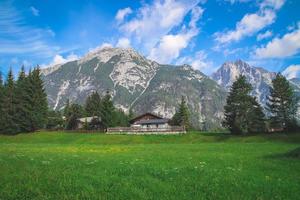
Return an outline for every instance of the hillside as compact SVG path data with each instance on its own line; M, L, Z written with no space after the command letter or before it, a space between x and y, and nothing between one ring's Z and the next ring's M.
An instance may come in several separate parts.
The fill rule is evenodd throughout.
M208 128L220 126L221 116L226 94L225 90L214 81L199 71L193 69L189 66L185 65L181 66L161 65L142 56L132 49L114 48L103 48L88 54L81 59L43 70L43 77L48 98L49 104L53 109L62 109L68 97L73 102L83 104L86 98L91 92L97 91L103 95L108 89L113 96L113 100L116 106L126 111L130 108L137 114L148 112L152 112L170 118L173 116L180 101L182 95L187 98L187 103L190 108L193 124L198 128L204 126Z

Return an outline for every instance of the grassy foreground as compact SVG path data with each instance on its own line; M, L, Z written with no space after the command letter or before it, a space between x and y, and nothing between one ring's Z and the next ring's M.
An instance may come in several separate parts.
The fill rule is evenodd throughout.
M32 134L22 134L15 136L0 136L0 199L132 199L248 199L300 199L300 158L285 156L291 151L300 146L300 134L292 135L283 134L240 137L217 134L190 133L182 136L140 136L118 135L88 134L80 133L41 132Z

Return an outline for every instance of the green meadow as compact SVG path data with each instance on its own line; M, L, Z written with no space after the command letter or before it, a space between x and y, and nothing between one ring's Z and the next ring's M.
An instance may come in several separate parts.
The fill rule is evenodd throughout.
M299 150L294 150L300 147L300 134L281 134L246 136L233 136L216 133L204 133L194 132L183 135L164 136L160 135L139 136L135 135L107 135L99 133L88 134L84 133L44 132L29 134L21 134L14 136L0 136L0 198L5 200L14 199L118 199L188 199L279 199L300 199L300 163Z

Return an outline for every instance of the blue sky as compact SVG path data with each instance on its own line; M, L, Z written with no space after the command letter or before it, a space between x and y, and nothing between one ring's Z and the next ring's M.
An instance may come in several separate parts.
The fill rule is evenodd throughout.
M77 1L71 0L49 1L31 0L26 1L18 0L0 0L0 64L1 70L4 74L11 66L16 72L23 65L28 68L38 64L43 67L76 59L81 57L93 49L105 46L124 47L132 47L147 57L164 64L189 64L203 72L209 75L227 61L242 59L253 65L277 72L287 69L284 73L289 77L300 77L300 1L296 0L171 0L139 1L131 0L89 1L85 0Z

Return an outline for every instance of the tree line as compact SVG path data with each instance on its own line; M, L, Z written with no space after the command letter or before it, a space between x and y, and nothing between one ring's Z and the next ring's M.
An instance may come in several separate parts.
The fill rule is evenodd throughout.
M68 100L65 105L63 110L58 111L48 110L47 96L43 86L39 66L26 73L23 66L16 79L14 78L13 71L10 69L4 82L0 73L0 133L5 134L15 134L23 132L33 132L41 128L52 129L65 129L70 130L77 129L79 118L98 116L90 123L85 123L83 129L104 129L108 127L123 126L130 126L129 121L135 116L131 109L128 114L124 113L121 109L117 109L114 105L109 91L102 98L96 90L87 98L84 105L72 103ZM245 76L240 76L232 85L224 107L224 119L222 125L234 134L243 134L265 132L268 130L290 131L299 130L296 117L298 103L298 99L288 81L284 76L279 73L272 81L272 87L270 87L270 94L267 99L267 105L265 109L259 104L256 98L250 95L253 88L247 81ZM192 129L190 118L190 113L185 99L183 96L174 115L170 121L171 125L176 125L185 126L187 130Z
M95 129L93 128L102 129L106 129L107 127L124 126L129 126L129 120L133 118L134 114L130 109L129 114L125 114L121 109L117 109L114 105L109 91L108 90L102 99L97 90L91 94L91 95L87 97L85 104L83 106L79 104L71 103L68 99L62 113L65 118L65 124L64 129L70 130L77 129L78 125L78 119L86 117L95 117L91 123L85 123L84 129Z
M12 69L9 70L7 77L4 82L1 73L0 76L0 133L5 134L15 134L23 132L32 132L42 128L45 126L47 119L48 106L46 93L45 93L39 67L37 67L32 70L30 70L28 74L25 73L24 66L19 73L17 80L15 80L14 75Z
M279 72L272 81L272 87L270 87L270 94L267 98L267 102L265 110L263 108L258 102L256 98L250 95L253 88L250 83L248 83L245 76L241 76L232 84L224 109L224 117L223 126L229 129L230 132L234 134L240 134L257 133L269 131L281 131L290 132L300 130L296 116L298 105L298 99L287 79L282 75Z

